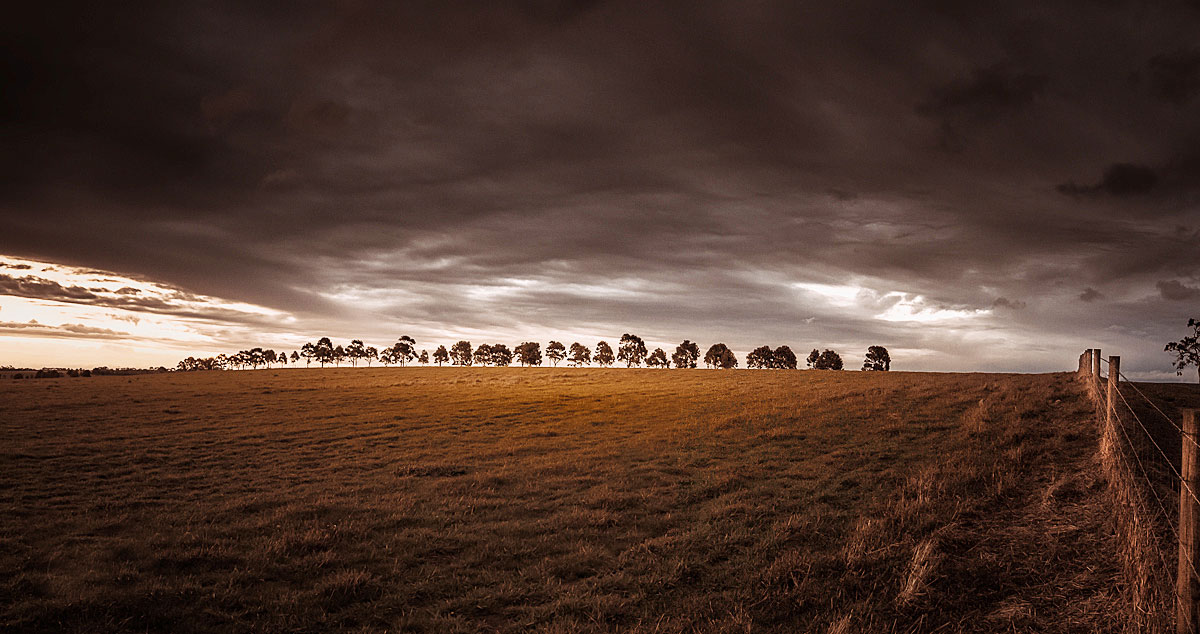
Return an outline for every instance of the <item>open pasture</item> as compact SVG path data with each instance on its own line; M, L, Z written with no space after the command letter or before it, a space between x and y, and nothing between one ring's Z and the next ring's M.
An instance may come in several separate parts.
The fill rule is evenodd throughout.
M485 368L357 369L182 373L4 382L0 387L0 625L5 631L327 631L500 632L545 631L741 632L1118 631L1122 606L1089 406L1073 376L785 371L688 371Z

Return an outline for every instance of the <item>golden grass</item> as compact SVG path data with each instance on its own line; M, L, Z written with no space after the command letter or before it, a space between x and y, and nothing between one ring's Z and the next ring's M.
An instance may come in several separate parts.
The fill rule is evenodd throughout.
M409 368L224 372L0 383L0 627L13 631L104 631L725 632L1121 631L1120 571L1088 403L1070 375L1014 375L737 371Z
M1112 427L1107 424L1106 407L1107 383L1098 392L1089 378L1082 376L1077 380L1090 392L1103 431L1100 446L1101 461L1111 494L1130 610L1128 621L1131 632L1162 632L1174 627L1176 565L1179 486L1178 472L1181 452L1181 408L1200 407L1200 386L1186 384L1122 383L1120 389L1124 398L1117 398L1116 418Z

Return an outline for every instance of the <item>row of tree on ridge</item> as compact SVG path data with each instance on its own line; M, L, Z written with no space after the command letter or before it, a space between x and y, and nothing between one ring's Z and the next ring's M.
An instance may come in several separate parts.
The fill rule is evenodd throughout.
M395 344L382 349L365 345L362 340L353 340L346 346L336 345L327 337L305 344L298 350L290 353L260 348L243 350L231 355L201 358L189 357L179 362L176 369L183 371L257 368L300 363L310 366L314 362L322 366L347 362L356 367L360 361L370 366L375 361L387 366L413 363L464 366L511 366L514 362L524 366L541 366L545 357L554 367L563 362L574 367L593 364L606 367L623 362L627 367L644 366L655 368L696 368L701 360L700 346L685 339L670 356L660 347L650 351L640 337L627 333L622 336L615 351L606 341L600 341L593 349L577 342L568 347L557 341L548 342L544 354L538 342L524 342L511 349L506 344L481 344L474 348L469 341L458 341L448 349L442 344L433 353L417 349L415 339L403 335ZM756 369L798 369L798 358L788 345L773 348L761 345L746 356L746 367ZM708 347L702 362L709 368L732 369L738 367L738 358L723 342ZM836 351L813 349L804 362L810 369L841 370L845 367L841 357ZM870 346L862 370L890 371L890 354L883 346Z

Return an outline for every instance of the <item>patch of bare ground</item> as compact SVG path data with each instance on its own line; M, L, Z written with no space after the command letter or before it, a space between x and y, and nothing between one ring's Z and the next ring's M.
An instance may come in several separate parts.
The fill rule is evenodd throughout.
M11 382L0 393L0 630L33 632L372 631L451 632L1119 632L1125 610L1089 406L1070 375L1041 375L412 368L405 369L226 372Z

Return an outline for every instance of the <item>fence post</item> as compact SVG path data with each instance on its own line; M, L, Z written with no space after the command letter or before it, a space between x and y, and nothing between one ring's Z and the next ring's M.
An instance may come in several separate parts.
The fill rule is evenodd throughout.
M1088 349L1081 355L1079 371L1080 375L1090 373L1091 369L1091 361L1092 349Z
M1117 392L1120 374L1120 361L1121 357L1118 355L1110 355L1109 360L1109 367L1107 389L1107 425L1114 428L1116 413L1116 401L1118 397Z
M1196 579L1193 571L1199 568L1200 542L1196 524L1200 516L1200 511L1194 495L1200 475L1200 454L1197 450L1197 414L1200 410L1190 409L1183 411L1183 425L1179 529L1179 558L1177 574L1177 586L1178 604L1176 626L1176 634L1197 634L1197 619L1200 614L1200 580Z
M1103 455L1113 450L1111 445L1115 436L1118 422L1117 417L1116 403L1119 397L1117 393L1120 377L1120 356L1109 356L1109 369L1107 389L1107 403L1105 427L1101 436L1101 451Z
M1091 374L1097 397L1099 397L1100 380L1101 376L1101 349L1094 349L1092 361L1093 365Z

